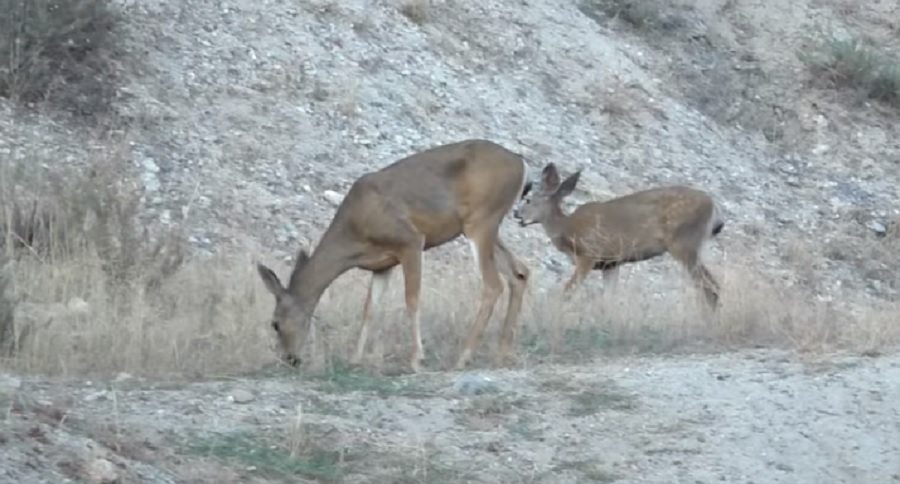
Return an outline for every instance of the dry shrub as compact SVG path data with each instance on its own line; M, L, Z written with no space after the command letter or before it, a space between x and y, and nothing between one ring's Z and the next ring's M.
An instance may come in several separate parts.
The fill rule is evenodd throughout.
M17 274L17 289L33 301L22 312L33 318L38 312L34 306L48 308L41 315L47 317L32 322L39 328L32 331L13 362L20 370L56 374L112 374L121 371L142 375L174 375L196 376L252 370L275 358L266 321L269 315L268 294L256 282L251 258L222 256L211 260L190 261L167 279L154 291L122 288L108 285L108 277L101 267L101 258L91 254L83 254L77 258L52 266L31 259L21 264ZM78 297L87 302L87 310L79 312L64 303Z
M667 3L647 0L580 0L577 7L583 14L602 25L608 19L618 18L634 28L643 31L670 31L681 27L684 21L673 6Z
M430 0L405 0L400 7L400 13L412 22L418 25L424 24L429 18L431 6L430 4Z
M861 90L867 97L900 107L900 61L857 38L839 38L835 36L827 36L819 40L814 48L799 53L799 58L816 74L827 79L837 87L844 87Z
M12 287L14 279L12 272L12 266L7 258L0 254L0 357L8 357L12 355L15 349L15 301L12 292Z
M36 173L7 162L0 170L0 212L5 215L0 226L5 256L10 260L0 312L2 344L7 350L8 364L24 370L54 373L72 373L126 371L145 374L215 371L242 368L245 361L272 355L259 347L265 344L260 328L266 328L258 285L248 284L253 274L252 260L235 258L185 263L185 241L180 227L150 229L141 219L141 194L125 149L109 149L98 154L85 169L58 169L49 177L38 167ZM40 216L17 218L15 206L36 206Z
M113 59L116 40L111 33L118 19L108 0L0 0L0 7L3 13L0 17L0 95L24 103L32 103L49 99L65 109L80 114L93 114L105 110L115 93Z

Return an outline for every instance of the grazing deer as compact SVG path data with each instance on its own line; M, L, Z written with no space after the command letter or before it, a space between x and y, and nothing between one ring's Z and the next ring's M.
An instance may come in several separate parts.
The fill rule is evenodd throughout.
M620 265L654 258L668 252L688 271L695 284L702 290L709 305L714 308L718 307L719 285L700 260L700 253L704 242L719 234L724 225L718 208L709 195L701 191L683 186L660 187L637 192L602 202L589 202L579 206L570 214L566 215L560 205L562 200L573 192L580 176L580 170L561 183L556 166L550 162L543 170L539 189L527 198L533 183L527 183L514 216L523 227L536 223L540 223L556 248L568 255L575 267L574 272L564 287L565 294L581 283L591 270L601 270L605 283L616 283Z
M394 267L401 265L405 284L406 322L412 330L413 349L410 367L417 373L424 358L418 312L423 252L463 235L469 240L482 280L482 288L478 309L456 365L458 369L464 368L480 340L503 288L500 273L504 276L510 291L508 307L500 338L498 360L508 357L529 274L528 268L513 255L499 238L499 225L523 192L526 179L526 165L522 156L487 140L468 140L431 148L404 158L355 180L311 256L301 248L287 286L283 286L274 272L262 264L257 264L258 271L268 289L277 299L271 323L277 334L284 359L294 367L299 363L298 354L306 339L315 309L325 289L340 275L354 267L372 272L364 305L354 361L358 362L363 355L369 331L369 321L373 303L379 304Z

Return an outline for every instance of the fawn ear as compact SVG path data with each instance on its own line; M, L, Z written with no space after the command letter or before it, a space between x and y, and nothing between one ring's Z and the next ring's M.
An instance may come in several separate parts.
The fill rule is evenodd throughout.
M556 200L561 200L572 193L576 186L580 176L581 171L579 170L570 176L559 185L553 196Z
M285 290L276 274L266 266L261 263L257 263L257 270L267 289L277 298L281 296L285 291Z
M542 184L541 189L546 193L551 193L555 191L559 185L560 179L558 171L554 163L551 162L546 165L542 171Z

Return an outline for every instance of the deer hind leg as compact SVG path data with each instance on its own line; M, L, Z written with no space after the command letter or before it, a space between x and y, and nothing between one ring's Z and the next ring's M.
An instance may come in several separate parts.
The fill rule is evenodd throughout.
M497 355L497 366L502 366L510 357L523 300L523 296L526 289L530 272L526 265L515 257L507 247L498 239L494 249L498 268L505 278L510 292L506 313L502 328Z
M575 269L563 288L564 297L568 299L572 295L572 291L582 283L593 267L593 261L586 257L580 256L574 256L573 261L575 265Z
M478 344L490 318L497 300L503 289L495 258L495 249L498 238L499 223L484 225L468 233L467 237L473 242L473 246L477 254L478 265L482 276L482 288L479 305L474 319L467 336L464 347L456 364L456 369L463 369L470 359L475 348Z
M383 299L387 291L393 271L393 267L382 271L373 272L368 287L366 298L363 308L361 324L358 337L356 350L352 363L357 364L361 361L364 354L369 332L369 323L374 312L376 319L383 303Z
M604 291L615 291L618 286L619 280L619 267L620 266L616 265L602 270L602 276L604 284Z
M699 250L700 244L691 244L677 243L674 247L670 248L670 252L674 258L680 262L688 272L695 286L702 290L705 300L709 307L713 309L718 308L719 302L719 285L715 279L705 266L699 259Z

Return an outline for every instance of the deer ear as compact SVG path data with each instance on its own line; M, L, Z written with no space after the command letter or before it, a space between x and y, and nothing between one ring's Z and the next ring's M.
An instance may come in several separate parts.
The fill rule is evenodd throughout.
M281 296L285 290L277 276L271 269L261 263L257 263L257 270L266 287L276 298Z
M571 194L574 190L576 186L580 176L581 171L580 170L569 176L566 180L561 183L556 191L553 196L558 200L560 200Z
M555 164L551 162L546 165L542 171L542 190L548 193L552 192L556 190L560 182L559 174Z

